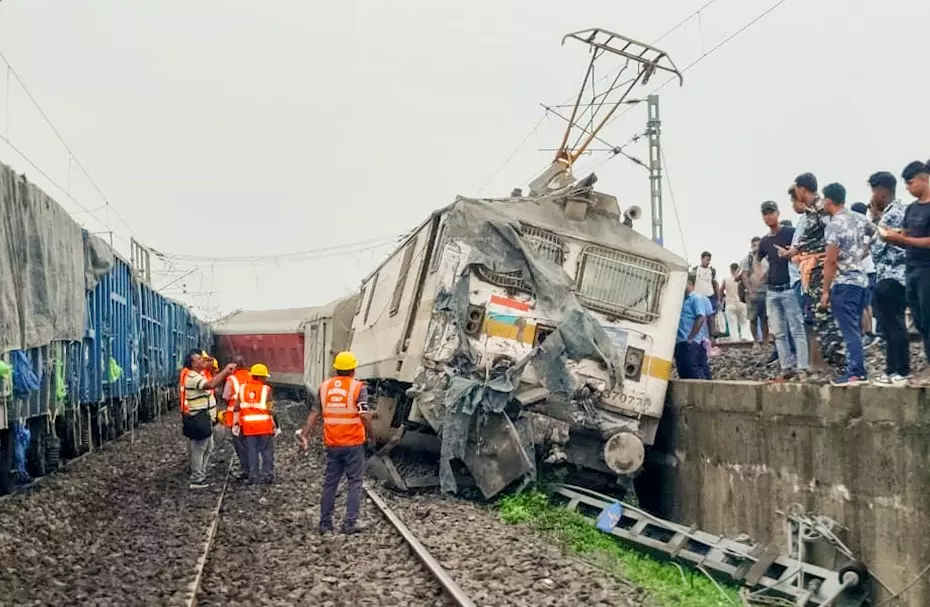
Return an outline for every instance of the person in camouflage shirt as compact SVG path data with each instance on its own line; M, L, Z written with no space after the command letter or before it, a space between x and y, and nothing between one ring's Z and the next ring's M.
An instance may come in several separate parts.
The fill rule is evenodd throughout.
M910 359L909 340L905 317L905 311L907 306L905 285L906 253L904 248L887 242L884 238L880 237L870 246L877 273L874 297L874 307L886 355L885 372L873 380L874 385L882 387L898 387L906 385L910 375ZM880 227L893 230L903 230L907 205L896 197L897 180L891 172L881 171L870 176L868 183L872 190L871 207L874 219Z
M836 386L849 386L869 383L865 362L861 326L862 316L868 301L869 280L865 261L869 255L868 243L876 236L876 227L862 215L846 209L846 190L840 183L832 183L823 188L823 208L832 217L824 231L826 243L826 255L823 265L823 285L819 308L831 310L841 331L848 355L845 368L831 383Z
M841 374L845 372L846 362L846 353L841 332L834 316L831 311L818 305L823 296L823 267L826 250L825 228L831 218L824 208L822 199L817 194L818 185L816 177L810 173L805 173L796 177L794 185L795 193L799 201L805 204L803 232L796 240L792 247L783 254L798 261L801 272L802 288L813 302L814 325L815 338L820 345L823 360L832 366Z

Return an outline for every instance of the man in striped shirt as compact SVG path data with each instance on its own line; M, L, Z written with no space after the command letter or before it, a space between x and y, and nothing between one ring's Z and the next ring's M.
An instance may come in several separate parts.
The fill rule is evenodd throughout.
M205 362L200 350L193 350L185 356L184 367L181 373L180 394L183 428L183 433L190 441L190 489L201 489L209 487L206 478L208 464L213 448L213 425L216 418L216 409L215 400L211 400L211 391L222 385L229 374L235 371L235 364L230 364L208 380L204 375Z

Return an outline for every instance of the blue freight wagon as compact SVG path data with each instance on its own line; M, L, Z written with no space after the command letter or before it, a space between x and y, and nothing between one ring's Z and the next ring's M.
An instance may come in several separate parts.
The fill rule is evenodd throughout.
M78 317L72 339L56 339L24 349L6 349L0 340L0 493L8 492L12 484L49 473L59 466L62 457L73 458L123 434L127 429L177 407L177 384L184 354L191 349L206 349L212 341L209 328L192 314L189 308L156 292L129 263L99 239L64 222L74 222L46 195L0 163L0 213L24 214L15 243L0 229L0 290L8 283L17 288L4 291L27 295L19 302L9 297L0 301L0 331L5 330L9 344L10 327L31 327L23 310L36 310L59 334L69 313L81 305L78 290L83 290L83 324ZM88 268L106 256L106 269L89 280L53 281L35 286L36 276L60 274L66 262L37 255L33 251L67 250L60 238L70 230L71 242L83 242L85 259L78 262ZM48 327L36 321L37 329L29 338ZM71 309L56 310L64 302L71 301Z

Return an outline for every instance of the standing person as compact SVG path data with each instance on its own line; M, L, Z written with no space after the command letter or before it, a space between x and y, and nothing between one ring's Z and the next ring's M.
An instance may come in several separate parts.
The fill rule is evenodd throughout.
M867 243L876 233L874 225L862 216L853 213L845 207L846 190L840 183L831 183L824 188L824 209L832 217L825 230L826 250L823 273L823 290L819 306L831 309L841 330L848 354L848 360L845 371L830 383L835 386L865 385L868 381L865 365L861 330L861 321L867 300L868 281L865 269L864 261L868 253Z
M676 345L674 354L676 367L680 379L710 379L706 351L703 345L703 341L707 333L706 323L709 311L708 306L706 302L707 298L696 293L694 275L689 274L677 333Z
M707 297L711 301L713 308L713 313L708 320L708 327L709 337L711 340L715 338L717 333L715 316L719 299L719 286L716 277L716 270L710 265L712 257L710 252L704 251L701 255L700 264L692 269L692 272L695 276L695 287L694 291L700 295Z
M750 252L743 260L741 266L741 280L746 289L747 311L752 333L760 345L768 342L769 332L768 322L765 308L767 263L765 260L759 260L757 254L762 237L752 237Z
M271 387L266 383L270 375L266 365L257 362L250 369L249 374L251 379L240 386L238 398L238 423L233 429L233 435L241 435L247 448L248 468L248 480L253 484L271 484L274 476L274 439L276 428L272 414Z
M876 269L876 283L873 296L876 324L884 346L886 357L885 373L873 380L874 385L884 387L900 387L906 385L910 374L910 354L908 333L905 318L907 304L905 291L906 253L902 247L888 243L880 234L870 248ZM871 209L873 218L881 229L896 231L902 230L907 206L896 198L896 179L890 172L882 171L871 175L868 182L872 190Z
M227 405L223 421L228 429L231 442L240 464L240 470L235 479L239 480L246 480L249 476L249 470L248 449L243 436L233 432L234 426L238 425L238 400L241 387L252 379L248 369L242 356L236 356L233 363L236 367L235 371L227 377L222 396Z
M782 380L792 379L799 374L806 375L809 370L808 349L803 320L803 314L795 292L790 281L789 260L779 252L789 250L794 236L794 229L781 225L778 205L773 201L762 202L761 211L763 220L769 229L769 234L762 238L757 257L768 261L767 292L766 305L770 331L774 331L775 340ZM796 355L792 353L788 339L789 333L797 346Z
M748 320L746 298L746 291L741 280L739 264L733 262L730 266L730 274L722 282L721 289L729 331L730 341L752 341L753 339Z
M310 434L318 419L322 416L324 444L326 448L327 460L324 483L320 506L321 510L319 530L321 534L332 532L335 492L344 473L347 478L348 490L346 511L341 530L347 534L356 533L362 530L357 521L360 506L366 443L375 444L371 431L367 389L364 383L354 378L358 362L352 352L341 352L335 357L333 365L336 375L322 383L319 388L319 407L313 408L300 434L304 450L308 449Z
M824 208L823 201L817 193L817 179L812 173L803 173L796 178L794 186L796 195L805 212L804 232L796 241L790 250L783 253L786 258L797 260L801 274L802 289L810 297L814 319L814 334L823 360L835 368L839 374L845 372L846 358L843 338L834 316L829 309L819 306L824 291L823 284L823 266L826 253L825 226L830 222L830 216Z
M906 208L902 231L884 227L879 230L881 236L889 243L906 248L906 297L916 326L922 337L926 357L930 362L930 169L925 162L915 161L908 164L901 174L909 193L917 199ZM926 369L911 380L910 385L917 387L930 386L930 369Z
M866 273L868 280L866 307L862 318L863 348L868 349L877 344L878 340L873 329L873 319L872 306L874 290L877 280L876 268L874 263L874 259L871 253L871 240L867 239L867 248L868 254L863 261L864 270ZM850 210L854 213L858 214L865 218L868 218L868 206L864 203L858 202L851 205Z
M228 375L235 370L235 364L228 365L208 381L204 375L205 362L201 352L197 350L193 350L185 356L183 369L181 373L179 390L184 436L190 440L190 489L201 489L209 487L206 478L208 464L213 448L213 424L216 417L215 404L211 406L211 391L223 383Z

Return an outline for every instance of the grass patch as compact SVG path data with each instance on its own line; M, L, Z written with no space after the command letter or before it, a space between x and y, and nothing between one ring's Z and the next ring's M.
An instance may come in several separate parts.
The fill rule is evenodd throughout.
M552 536L575 552L586 556L590 556L631 583L644 589L655 603L664 607L682 606L695 607L721 607L742 604L735 587L720 584L728 596L723 597L717 587L702 573L684 568L684 577L679 567L622 544L613 537L600 531L580 514L551 504L547 495L539 490L532 490L502 498L498 505L501 518L509 524L525 523L544 534Z

